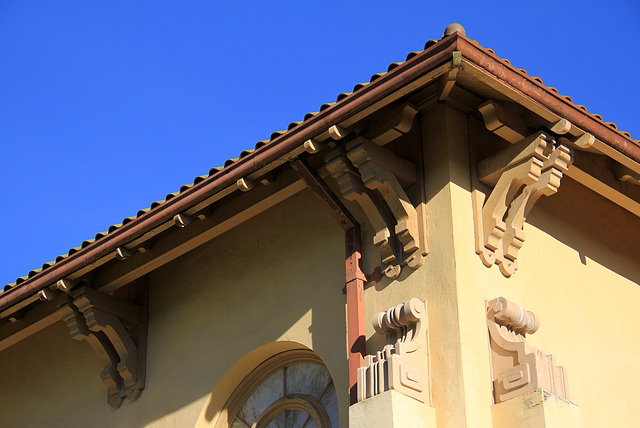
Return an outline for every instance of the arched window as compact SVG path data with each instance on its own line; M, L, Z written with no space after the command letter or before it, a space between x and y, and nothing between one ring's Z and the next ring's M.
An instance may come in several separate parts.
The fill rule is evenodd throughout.
M300 349L280 353L268 359L248 375L235 390L227 403L227 426L233 428L338 428L338 406L337 397L333 381L327 369L319 358L312 351Z

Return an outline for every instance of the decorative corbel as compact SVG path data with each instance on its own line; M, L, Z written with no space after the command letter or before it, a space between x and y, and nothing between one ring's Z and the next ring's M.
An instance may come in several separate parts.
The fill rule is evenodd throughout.
M374 244L380 253L382 262L387 265L383 271L388 278L397 278L404 264L416 269L421 265L426 254L426 245L417 211L401 186L399 179L408 182L415 182L417 178L415 165L362 137L357 137L341 148L334 151L327 156L327 169L336 180L345 199L357 202L366 214L375 231Z
M639 173L628 168L620 164L614 164L613 171L615 176L617 180L635 185L636 186L640 185L640 175Z
M345 199L358 203L365 213L376 233L374 237L374 244L380 253L383 263L390 265L385 272L390 276L398 277L400 269L396 262L396 252L392 247L391 234L387 225L391 221L389 216L386 220L374 201L378 196L371 190L366 188L360 178L358 170L353 166L346 156L345 152L340 150L332 154L337 156L329 160L326 165L327 169L337 181L341 192Z
M125 397L134 402L140 395L145 383L146 365L146 351L147 319L146 302L141 306L121 300L91 288L85 285L63 295L58 302L57 312L68 327L71 335L76 340L86 340L93 348L103 366L100 376L107 389L107 402L115 409L119 408Z
M506 140L512 143L518 142L529 134L525 120L518 115L514 114L502 105L491 100L488 100L477 107L484 121L486 128Z
M242 178L240 178L236 183L237 188L243 192L247 192L255 187L255 182L252 180L246 177Z
M193 218L191 216L184 213L179 213L174 216L173 219L175 225L181 228L185 227L189 224L193 222Z
M556 193L561 179L573 161L572 150L563 144L559 144L547 133L540 131L526 138L502 151L478 163L478 179L485 184L493 187L488 196L475 192L475 216L476 250L485 265L489 267L495 263L499 266L502 273L508 277L514 273L518 266L517 262L518 252L524 243L525 235L523 228L526 217L537 200L542 196Z
M116 259L120 260L124 260L130 257L131 256L131 252L125 247L122 246L117 248L116 247L115 254ZM176 217L178 216L177 214L174 218L174 222L176 222L177 224Z
M425 403L429 403L429 374L426 321L426 305L414 297L402 303L394 306L383 312L377 313L373 320L373 325L377 333L384 334L386 338L386 344L382 350L373 355L366 355L365 360L365 365L359 368L357 374L357 400L361 401L392 389L403 394Z
M556 395L569 400L568 380L566 370L560 366L556 366L554 357L528 345L525 336L537 332L541 320L532 312L526 310L520 306L509 301L502 296L491 301L487 305L487 322L490 339L492 374L495 402L499 403L541 388Z
M477 107L482 117L486 128L490 131L512 144L520 141L530 134L529 128L549 130L550 134L556 136L559 142L565 145L573 145L580 149L587 149L594 145L595 138L592 134L587 133L576 127L567 119L561 118L554 123L549 124L548 122L537 119L532 119L530 115L527 120L512 111L514 107L510 108L491 100L488 100Z
M319 152L324 148L328 145L327 144L323 142L318 141L314 139L310 139L306 141L305 141L304 145L305 151L306 151L310 154L314 154Z
M415 166L411 163L382 148L371 143L364 139L357 139L347 144L347 156L358 170L365 187L372 190L377 190L384 200L391 211L396 221L394 231L396 236L402 245L402 250L407 257L403 262L414 268L419 267L422 263L424 254L418 223L418 216L415 208L402 188L396 176L402 176L409 181L416 182Z
M366 134L376 145L382 146L396 139L409 132L413 126L413 123L418 111L416 107L410 104L405 104L388 115L387 119Z

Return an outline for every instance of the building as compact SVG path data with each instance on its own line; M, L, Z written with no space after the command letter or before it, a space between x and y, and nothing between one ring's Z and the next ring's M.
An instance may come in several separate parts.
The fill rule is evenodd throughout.
M380 427L634 426L640 374L640 338L635 332L640 276L640 143L470 39L453 23L442 37L362 85L264 141L159 202L5 288L0 297L0 426L189 427Z

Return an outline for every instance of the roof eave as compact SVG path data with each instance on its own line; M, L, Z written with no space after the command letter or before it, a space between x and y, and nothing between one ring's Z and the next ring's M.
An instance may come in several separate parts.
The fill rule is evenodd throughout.
M235 186L237 181L254 173L267 165L275 162L282 163L282 159L295 157L303 151L303 145L305 141L326 132L331 126L344 123L364 112L373 105L394 101L388 97L443 64L451 62L453 52L457 50L458 35L456 34L440 41L383 76L294 128L271 141L266 145L209 177L191 188L151 210L143 215L46 269L0 295L0 314L60 280L108 255L113 254L117 248L145 234L202 201L231 186ZM431 76L435 79L449 69L442 67L441 73Z
M626 166L640 172L640 146L638 142L616 128L614 124L607 123L590 113L583 107L577 105L568 98L557 93L543 84L541 80L530 76L525 72L511 65L509 61L500 58L491 51L482 47L476 42L462 35L458 35L458 49L461 53L463 58L479 68L497 81L536 103L559 117L568 120L575 126L593 135L599 142L596 149L622 163Z
M460 51L463 60L473 64L509 90L517 92L525 98L558 116L567 119L574 125L596 137L599 141L598 150L635 170L640 172L640 147L635 140L548 88L538 79L532 77L460 33L454 33L438 42L388 73L274 139L268 143L190 188L75 253L58 262L0 295L0 314L6 313L8 309L35 295L41 290L105 257L113 254L117 248L143 236L193 206L235 185L238 180L264 170L273 164L280 164L297 156L302 152L305 141L323 134L333 125L348 126L419 86L426 84L445 73L451 68L453 51ZM423 78L430 73L430 79ZM441 67L449 63L449 68Z

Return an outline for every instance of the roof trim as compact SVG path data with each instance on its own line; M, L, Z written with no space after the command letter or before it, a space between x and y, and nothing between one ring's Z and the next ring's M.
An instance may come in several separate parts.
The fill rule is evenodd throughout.
M442 40L387 73L381 77L285 133L277 137L262 147L233 163L204 180L107 235L12 288L0 294L0 312L5 310L80 269L113 252L119 247L146 233L194 205L235 184L240 179L281 158L302 145L307 140L326 132L329 127L341 123L374 103L378 102L440 65L452 60L452 52L456 50L458 37L454 35Z
M611 123L606 123L600 118L588 112L584 106L580 107L571 101L569 97L563 96L543 84L541 79L531 77L522 70L514 67L506 60L500 58L491 51L464 36L459 36L458 49L462 52L462 56L496 78L559 116L568 120L574 125L593 135L607 145L630 158L640 164L640 147L637 141L619 130Z
M502 58L457 31L435 43L428 41L426 51L409 54L406 63L391 64L388 74L374 75L370 84L357 85L352 94L340 94L336 103L331 105L323 105L320 112L314 115L308 114L302 122L291 124L288 131L274 133L270 142L259 142L255 151L244 151L238 160L228 161L224 167L162 203L151 207L147 212L140 211L138 217L90 243L64 258L36 273L0 294L0 313L24 300L33 296L43 289L112 253L118 248L140 237L172 219L177 214L181 213L232 186L239 180L278 160L287 161L287 157L296 157L305 141L325 133L331 126L357 120L355 116L366 113L376 104L382 106L388 97L404 88L411 87L413 83L451 60L454 51L460 51L463 59L471 63L505 86L596 137L612 150L604 154L617 156L640 168L640 143L601 118L588 112L583 106L578 106L568 97L560 95L552 88L546 87L541 79L529 76L525 71L512 66L508 60ZM443 68L437 71L443 73L448 70Z

